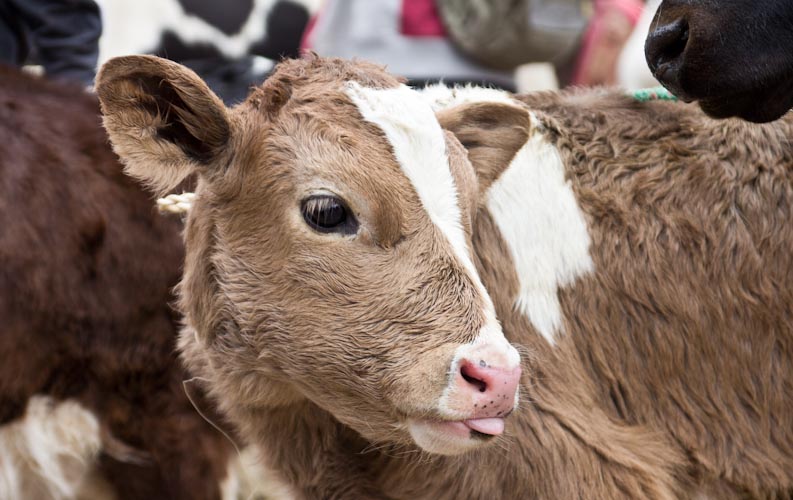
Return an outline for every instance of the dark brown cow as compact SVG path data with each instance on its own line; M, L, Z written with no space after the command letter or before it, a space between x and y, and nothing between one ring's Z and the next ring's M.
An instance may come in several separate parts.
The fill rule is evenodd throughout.
M97 99L77 89L65 88L3 67L0 73L0 361L0 422L9 432L0 432L0 498L66 496L79 492L82 475L68 459L98 460L98 473L119 498L220 498L219 482L225 478L230 444L195 412L181 385L186 377L173 352L179 317L171 308L172 288L178 281L183 254L179 222L156 215L150 198L134 181L124 175L101 127ZM29 461L43 478L26 476L23 469ZM92 449L77 451L67 448L70 441ZM82 463L87 475L94 468L92 463Z

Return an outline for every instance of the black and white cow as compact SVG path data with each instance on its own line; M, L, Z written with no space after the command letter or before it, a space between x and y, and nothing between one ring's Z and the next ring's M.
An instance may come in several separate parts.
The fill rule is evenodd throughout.
M298 56L301 37L311 15L318 7L318 0L230 0L223 2L209 0L97 0L102 10L104 29L100 44L100 63L114 56L129 54L154 54L177 61L190 67L200 74L227 103L239 102L245 98L251 86L260 84L278 59Z

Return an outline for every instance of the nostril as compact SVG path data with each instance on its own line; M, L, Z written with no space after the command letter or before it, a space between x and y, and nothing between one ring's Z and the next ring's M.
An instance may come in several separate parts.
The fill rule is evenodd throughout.
M676 38L672 40L670 44L663 50L660 56L661 62L673 60L683 53L687 45L689 37L689 32L687 27L685 27Z
M689 41L689 26L687 21L683 19L679 19L671 23L658 27L649 34L646 42L645 51L648 63L651 69L654 73L664 64L674 60L680 56L684 51Z
M460 370L461 375L465 381L474 386L477 387L478 391L483 393L487 391L487 386L486 382L472 375L470 365L464 363Z

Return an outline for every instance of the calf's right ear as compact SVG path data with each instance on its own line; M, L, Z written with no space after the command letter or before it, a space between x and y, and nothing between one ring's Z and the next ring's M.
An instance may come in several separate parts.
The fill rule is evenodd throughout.
M171 189L190 174L197 171L207 173L216 168L216 161L226 148L231 134L228 110L223 103L192 70L173 62L152 56L126 56L112 59L103 65L96 79L96 90L100 100L105 125L114 149L126 166L126 171L160 193Z
M456 106L435 113L443 129L453 133L467 151L469 159L475 169L479 182L480 191L486 191L490 185L510 163L515 155L526 142L531 132L531 119L528 111L518 105L488 102L475 102Z

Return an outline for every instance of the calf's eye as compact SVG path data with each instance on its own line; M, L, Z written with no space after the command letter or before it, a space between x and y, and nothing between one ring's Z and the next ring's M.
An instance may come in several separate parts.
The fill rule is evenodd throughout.
M311 228L321 233L337 233L347 235L353 234L357 232L358 224L355 218L345 203L337 197L330 195L314 195L302 201L301 210L305 221Z

